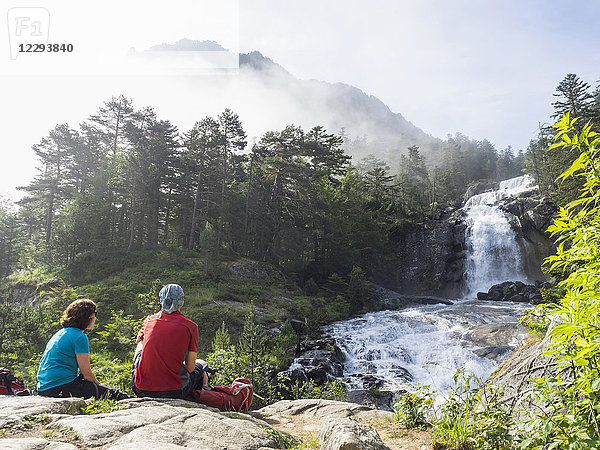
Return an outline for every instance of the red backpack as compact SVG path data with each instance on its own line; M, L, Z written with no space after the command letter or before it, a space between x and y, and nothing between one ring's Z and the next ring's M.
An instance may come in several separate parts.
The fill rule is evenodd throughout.
M218 385L213 385L211 390L193 390L188 397L189 400L219 409L221 411L234 411L247 413L249 409L252 400L253 390L250 381L244 378L237 378L231 384L226 386Z
M19 378L12 374L10 370L6 368L0 367L0 394L9 395L29 395L29 391L25 389L24 383Z

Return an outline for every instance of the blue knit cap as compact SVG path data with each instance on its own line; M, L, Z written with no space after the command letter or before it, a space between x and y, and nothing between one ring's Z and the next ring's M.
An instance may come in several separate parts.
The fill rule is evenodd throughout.
M184 294L183 290L179 285L175 284L169 284L164 286L159 293L161 304L162 309L165 313L170 314L177 310L179 305L184 305Z

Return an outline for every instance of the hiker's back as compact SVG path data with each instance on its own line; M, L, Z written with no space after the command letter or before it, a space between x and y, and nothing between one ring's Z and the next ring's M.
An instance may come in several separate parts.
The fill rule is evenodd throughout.
M162 311L147 317L138 335L139 339L143 341L143 346L141 358L135 377L135 384L140 390L153 391L173 390L181 388L181 367L184 356L188 350L197 351L198 339L197 325L191 320L178 311L168 314Z

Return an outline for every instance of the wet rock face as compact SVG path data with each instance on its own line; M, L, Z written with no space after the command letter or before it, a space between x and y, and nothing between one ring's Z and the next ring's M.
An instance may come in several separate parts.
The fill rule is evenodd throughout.
M425 225L416 226L401 235L397 245L397 264L396 277L393 289L404 294L429 295L444 297L459 297L462 286L463 270L465 255L465 235L466 225L461 214L457 212L444 219L438 220L428 220Z
M282 387L280 394L285 398L292 399L292 390L295 385L310 382L318 386L323 385L335 379L343 376L343 365L344 357L343 353L333 340L329 339L322 339L316 340L306 339L298 345L295 362L292 368L278 373L277 378Z
M514 346L490 346L474 350L474 354L482 358L487 358L495 361L500 362L506 359L514 350Z
M499 187L499 183L495 182L491 183L482 181L477 181L470 185L467 190L464 196L463 195L463 200L466 201L471 197L475 195L481 194L488 191L497 190Z
M534 285L525 284L519 281L513 282L508 281L503 283L497 284L492 286L487 293L483 292L477 292L477 300L509 301L529 303L535 305L543 303L543 298L540 290L544 285L544 283L538 282Z
M556 211L556 207L552 202L549 197L542 197L533 195L531 191L520 194L518 198L510 198L499 207L503 210L519 218L521 226L524 231L536 230L540 232L544 233L551 222L552 218Z
M544 259L555 251L553 241L546 231L556 212L556 207L549 198L536 195L534 190L520 194L518 198L507 199L500 207L509 215L518 219L516 223L511 222L513 227L524 240L525 244L524 252L526 256L525 260L526 264L525 270L530 279L541 280L547 279L547 275L543 274L540 269Z

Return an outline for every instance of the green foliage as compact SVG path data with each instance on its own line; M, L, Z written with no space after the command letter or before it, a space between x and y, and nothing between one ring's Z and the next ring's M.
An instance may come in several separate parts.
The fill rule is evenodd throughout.
M379 296L377 294L372 283L368 281L363 270L359 267L354 266L349 275L347 297L350 303L350 312L353 313L366 311L370 309L374 309L378 307Z
M231 339L228 331L224 321L223 320L221 327L218 329L212 342L212 348L214 352L221 350L228 349L231 345Z
M21 269L13 272L5 278L5 282L11 285L38 285L46 283L53 280L54 277L50 271L48 271L47 267L41 266L30 269Z
M448 448L465 450L478 449L486 449L493 450L510 448L512 441L509 431L511 423L511 418L500 402L501 393L489 384L480 387L480 381L476 376L466 374L463 370L458 370L454 377L455 385L448 398L442 406L438 418L433 421L432 440L437 448Z
M415 428L422 429L431 426L431 420L434 412L433 409L434 396L429 390L429 386L422 386L415 391L404 394L394 406L394 412L393 421L399 423L402 427L409 428Z
M138 294L137 299L137 307L140 312L144 317L151 314L160 308L159 293L163 285L160 279L155 279L152 283L150 290L146 293Z
M132 363L130 357L126 357L122 359L114 356L113 354L105 352L95 352L92 350L90 357L92 370L101 383L113 388L116 388L133 396L131 388L131 375ZM131 351L135 349L132 346Z
M47 341L58 328L55 313L56 309L54 301L47 305L37 303L30 306L17 307L7 303L0 304L0 364L9 367L19 367L22 360L27 361L37 353L42 352Z
M527 311L519 319L519 323L529 328L534 331L541 333L545 333L550 324L549 314L553 308L547 304L543 303L534 308Z
M114 354L129 355L134 352L137 334L143 323L144 318L136 319L131 315L126 315L120 310L118 311L112 311L110 318L105 323L101 331L96 332L97 338L95 341L98 347L105 351Z
M550 271L562 279L558 287L565 292L557 307L550 312L558 324L551 329L551 346L548 353L554 357L558 364L556 375L550 378L537 380L537 389L531 394L541 410L528 420L520 437L520 448L561 448L576 449L591 448L600 438L598 395L600 391L600 245L600 142L590 123L581 126L566 113L554 127L556 131L554 149L575 152L578 156L570 167L560 176L561 180L577 177L581 181L582 187L579 197L560 208L558 216L548 230L555 237L558 244L556 254L548 257L545 263Z
M433 448L440 449L473 450L478 449L498 450L511 448L512 438L509 431L513 420L501 404L502 392L493 386L487 384L483 386L477 377L468 374L461 368L454 375L455 386L439 406L436 406L435 395L430 391L428 386L420 387L416 391L405 394L394 407L394 416L392 420L404 427L422 429L431 427Z
M304 292L308 295L315 295L319 292L319 288L317 284L313 278L310 278L304 285Z
M267 355L267 339L261 327L256 323L255 316L254 305L252 304L251 309L246 316L243 329L238 342L238 349L246 367L249 378L252 383L257 389L261 389L260 382L263 378L259 376L264 372Z
M517 448L524 450L566 449L573 450L581 450L595 448L598 441L593 429L588 422L594 416L582 416L581 412L588 413L590 408L598 410L595 406L589 403L589 398L572 390L571 383L560 379L560 377L548 377L535 380L535 390L531 392L530 399L539 405L539 410L529 416L521 426L517 438Z
M283 432L269 426L258 425L258 427L262 429L270 436L274 439L278 448L285 449L293 449L300 448L301 442L299 439L288 433Z
M91 415L107 413L123 409L123 405L118 404L116 400L109 399L103 398L93 400L85 407L81 407L82 414L87 415Z
M273 402L284 399L290 399L294 400L303 399L322 399L340 401L347 401L347 395L346 390L343 384L340 380L335 380L321 385L317 385L312 382L304 382L297 380L292 382L287 375L278 374L276 383L270 386L269 398Z
M45 413L37 414L33 414L25 416L22 420L26 422L33 423L47 423L49 422L52 415L52 413L50 412L43 412Z
M568 145L558 147L554 145L550 145L560 130L543 124L540 128L538 138L530 142L526 156L526 169L536 180L541 192L545 195L550 195L553 201L557 206L562 207L579 197L579 191L582 187L582 178L572 177L560 180L557 178L580 157L580 147ZM561 118L565 113L569 113L571 117L581 117L580 121L571 123L573 133L580 133L587 122L592 121L597 122L598 116L594 111L598 111L599 97L594 97L590 90L591 86L572 73L566 75L557 87L554 95L558 100L552 103L554 109L553 118Z

